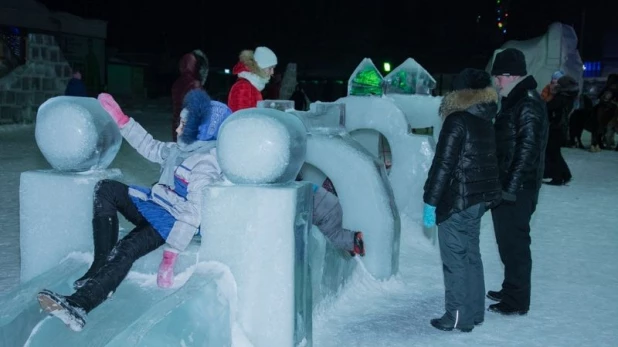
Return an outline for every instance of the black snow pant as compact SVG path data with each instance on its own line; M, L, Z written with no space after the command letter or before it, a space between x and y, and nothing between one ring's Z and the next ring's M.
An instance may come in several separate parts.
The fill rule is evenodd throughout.
M544 178L550 178L559 181L571 180L572 176L569 168L561 153L561 147L563 146L564 140L562 129L550 129L546 150L545 163L545 169Z
M486 210L484 202L473 206L452 215L438 226L440 252L443 264L443 271L445 290L445 309L455 321L455 326L474 326L474 322L480 322L484 321L485 298L484 273L479 244L480 226L481 218Z
M136 225L134 229L116 244L103 266L79 289L72 295L67 298L68 301L89 312L105 301L110 293L115 291L126 276L136 260L165 244L165 240L160 235L146 220L139 212L137 208L133 203L128 193L128 186L114 180L103 180L96 186L94 201L94 217L116 217L116 213L120 212L125 218Z
M496 239L501 260L504 265L504 280L502 284L503 297L502 302L517 310L529 310L531 287L531 273L532 263L530 247L531 242L530 231L530 223L531 217L535 210L538 199L538 190L532 189L524 189L516 192L516 201L512 203L504 202L492 210L492 217Z

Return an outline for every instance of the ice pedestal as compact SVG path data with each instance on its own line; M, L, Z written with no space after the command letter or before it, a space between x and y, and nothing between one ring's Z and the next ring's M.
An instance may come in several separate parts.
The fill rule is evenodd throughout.
M114 169L104 170L79 173L64 173L51 170L27 171L22 173L20 179L20 229L21 283L25 282L45 272L59 264L60 260L72 251L92 251L93 243L92 235L93 199L95 185L102 179L118 179L122 176L120 170Z
M312 190L310 185L301 181L287 184L268 186L210 186L205 188L201 227L203 231L200 260L221 262L229 267L237 283L238 299L237 319L246 335L255 347L312 345L312 319L311 288L308 271L307 253L308 229L311 224L312 206Z
M434 153L434 141L428 136L409 133L409 123L403 111L388 97L380 98L373 98L350 96L337 101L346 105L346 129L351 132L358 129L374 129L386 137L391 148L392 164L388 175L399 211L402 215L413 220L419 220L422 212L422 199L423 187ZM426 118L437 117L437 107L434 114L426 114ZM406 97L421 97L419 96L403 95Z

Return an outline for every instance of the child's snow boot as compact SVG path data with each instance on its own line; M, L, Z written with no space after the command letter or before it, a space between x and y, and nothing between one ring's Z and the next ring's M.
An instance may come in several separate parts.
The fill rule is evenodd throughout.
M63 296L46 289L45 289L38 293L37 298L42 309L49 314L60 319L72 330L78 332L82 330L86 322L86 312L80 307L72 303Z
M178 255L178 253L173 250L169 249L164 251L162 260L159 267L157 278L157 285L162 288L169 288L173 285L174 279L174 265Z

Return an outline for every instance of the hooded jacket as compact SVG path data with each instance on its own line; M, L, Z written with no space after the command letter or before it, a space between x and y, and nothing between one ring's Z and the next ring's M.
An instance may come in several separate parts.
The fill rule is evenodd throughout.
M269 78L262 72L254 58L253 51L247 50L241 52L238 63L233 68L233 74L239 77L232 87L228 95L228 105L233 112L243 109L257 107L257 103L263 99L261 92L269 81Z
M544 161L548 135L548 118L545 104L536 90L537 84L532 76L524 77L518 82L501 92L504 96L501 103L501 109L494 123L496 139L498 162L503 190L510 194L514 194L522 189L530 189L537 190L541 187L544 170Z
M209 65L207 57L199 50L194 51L184 55L179 62L179 69L180 75L174 83L172 87L173 125L172 129L174 142L176 139L176 134L175 130L178 126L180 117L180 113L183 107L183 101L187 93L194 89L201 89L206 80L208 75Z
M172 247L180 251L184 250L198 231L201 220L202 189L206 186L225 179L217 160L216 147L216 135L223 121L232 113L224 104L211 100L204 91L198 90L187 94L186 100L187 120L181 138L186 145L197 149L186 156L174 169L172 187L159 183L150 188L130 186L129 193L139 211L166 241ZM149 160L163 165L173 152L181 150L177 142L163 142L155 140L141 125L132 118L120 131L125 140L143 156Z
M440 112L444 120L436 148L436 152L424 188L424 203L436 207L436 221L439 225L453 214L480 203L496 204L500 199L502 194L500 184L494 131L492 120L497 112L498 95L492 87L481 89L464 89L453 92L445 96L440 107Z

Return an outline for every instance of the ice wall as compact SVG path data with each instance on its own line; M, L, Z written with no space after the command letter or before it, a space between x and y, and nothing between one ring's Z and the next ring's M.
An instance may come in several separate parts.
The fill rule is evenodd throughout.
M115 157L122 142L122 137L115 123L95 98L60 96L49 99L39 107L37 114L35 133L36 142L43 155L53 168L62 171L82 171L104 169L108 167Z
M122 176L118 169L109 169L98 171L75 173L65 173L52 170L28 171L22 173L20 179L20 230L21 282L23 283L49 270L55 266L69 253L73 251L92 251L93 244L92 233L93 194L95 186L101 179L118 179Z
M522 51L526 57L527 68L528 74L533 76L537 80L539 93L551 80L551 76L556 70L561 70L571 77L578 81L579 85L583 86L583 63L578 51L577 46L578 39L573 27L560 23L553 23L548 27L548 31L543 35L529 40L519 41L515 40L506 42L502 47L494 52L494 55L488 64L486 70L490 72L496 54L507 48L516 48Z

